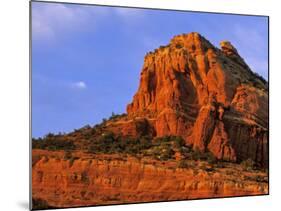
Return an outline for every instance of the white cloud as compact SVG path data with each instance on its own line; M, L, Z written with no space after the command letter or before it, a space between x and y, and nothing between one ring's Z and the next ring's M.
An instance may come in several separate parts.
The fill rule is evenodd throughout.
M79 31L83 30L92 29L99 18L101 18L106 14L103 9L99 8L95 8L88 6L84 6L70 5L55 3L44 3L32 2L32 34L34 39L53 39L67 32L72 31Z
M126 8L114 8L115 13L120 16L128 18L129 17L143 17L144 14L142 9Z
M36 73L33 73L32 76L32 80L37 82L39 84L50 87L54 87L65 90L76 89L85 89L87 88L87 84L83 81L82 80L80 81L73 82L66 80L55 78L51 78L45 75L40 74Z
M32 2L32 33L33 39L38 40L52 40L60 38L62 35L66 35L71 32L86 30L90 29L92 30L101 25L103 21L108 21L112 18L120 19L123 23L128 24L136 24L143 23L145 18L145 13L140 9L116 8L95 6L79 5L69 5L61 3L52 3ZM108 16L113 15L110 17Z
M144 23L145 19L146 19L146 15L144 11L145 10L140 9L126 8L114 8L115 15L123 21L124 23L129 24L137 24Z
M86 89L87 87L86 83L83 81L77 81L79 82L74 82L72 85L72 87L79 89Z

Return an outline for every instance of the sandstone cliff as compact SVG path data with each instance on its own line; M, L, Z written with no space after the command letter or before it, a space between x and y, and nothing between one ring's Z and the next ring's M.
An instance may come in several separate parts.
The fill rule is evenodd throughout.
M266 173L258 172L245 172L236 164L230 164L222 168L211 167L201 162L190 163L190 168L178 168L175 162L173 161L163 163L158 161L146 159L139 159L132 157L113 155L109 156L103 155L98 156L78 153L76 154L79 158L72 162L63 158L63 152L50 152L35 150L33 152L33 158L39 157L33 162L32 175L32 179L33 201L41 200L46 202L46 207L66 207L83 206L107 204L161 201L178 200L218 197L267 194L268 190L267 177Z
M132 102L127 106L128 118L145 118L149 123L156 136L173 135L180 135L196 150L212 152L217 158L230 161L239 161L250 158L264 166L268 165L268 86L266 81L251 71L249 67L239 54L236 48L232 46L230 42L224 41L220 43L221 49L216 48L206 39L197 33L192 33L175 36L167 46L162 46L146 55L140 77L140 84Z

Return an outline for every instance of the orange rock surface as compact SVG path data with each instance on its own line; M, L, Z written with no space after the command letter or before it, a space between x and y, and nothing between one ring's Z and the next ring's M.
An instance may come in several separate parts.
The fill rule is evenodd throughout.
M157 136L172 135L180 135L195 149L202 151L210 151L219 159L234 161L240 161L246 158L250 158L264 166L268 166L268 94L267 83L253 73L234 47L227 41L221 42L221 49L216 48L206 39L197 33L192 33L175 36L167 46L163 46L153 52L148 53L145 57L144 64L141 72L139 88L132 101L127 107L128 116L146 118L151 124Z
M51 207L63 207L84 206L100 204L132 203L137 202L180 200L188 199L233 196L268 194L268 186L267 182L257 182L255 178L267 178L266 173L256 172L245 172L235 165L230 163L228 167L213 169L205 165L201 162L195 162L193 168L179 169L173 161L163 163L159 161L143 159L139 159L132 157L121 157L117 155L105 156L91 156L78 153L79 158L72 163L68 160L63 159L63 152L54 152L38 150L33 150L33 157L42 156L33 163L32 174L32 184L33 198L46 200Z

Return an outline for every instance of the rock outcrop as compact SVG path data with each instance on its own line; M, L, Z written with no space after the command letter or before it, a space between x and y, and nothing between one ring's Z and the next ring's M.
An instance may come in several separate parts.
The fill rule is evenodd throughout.
M40 156L33 164L32 173L32 191L33 201L45 202L47 207L71 207L108 204L146 202L195 199L203 198L268 194L267 174L263 172L241 172L238 165L230 163L228 167L214 169L204 165L200 162L194 163L193 167L183 169L177 167L175 162L166 162L163 165L161 161L149 160L140 160L134 157L128 157L112 155L104 156L101 155L89 157L89 155L75 154L80 158L73 161L63 158L63 152L56 152L33 150L33 158Z
M140 77L140 84L131 104L127 106L128 118L146 118L156 136L173 135L181 136L195 149L212 152L217 158L230 161L239 161L250 158L264 166L268 166L268 93L267 82L251 71L249 67L239 54L236 48L228 41L220 42L221 49L216 48L206 39L198 33L176 35L167 46L162 46L146 55Z

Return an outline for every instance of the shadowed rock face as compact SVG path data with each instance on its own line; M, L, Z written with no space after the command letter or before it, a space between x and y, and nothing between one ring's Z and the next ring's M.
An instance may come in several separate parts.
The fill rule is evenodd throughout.
M180 135L195 149L212 152L217 158L230 161L239 161L250 158L267 167L268 161L268 94L267 83L251 71L248 66L238 53L237 49L227 41L220 42L221 49L216 48L207 40L198 33L190 33L174 37L167 46L163 46L146 55L140 77L140 84L132 102L127 107L128 118L147 118L156 136L173 135Z

